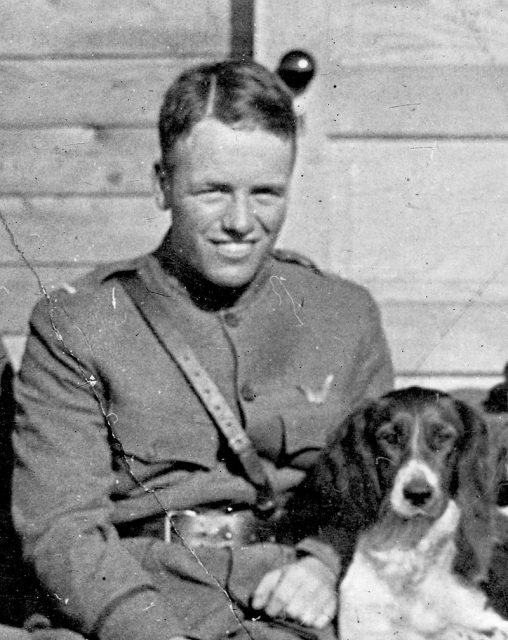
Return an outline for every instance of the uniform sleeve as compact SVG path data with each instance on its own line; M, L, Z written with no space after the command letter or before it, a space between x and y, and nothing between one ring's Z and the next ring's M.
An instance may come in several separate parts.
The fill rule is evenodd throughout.
M71 624L83 633L96 635L103 640L155 640L183 634L178 622L165 607L150 577L120 539L110 521L113 506L109 498L113 481L104 396L107 390L101 381L100 372L94 369L93 343L73 322L62 306L43 302L33 312L25 355L16 388L18 407L13 443L16 456L13 483L13 515L16 527L22 539L25 559L33 565L40 580Z

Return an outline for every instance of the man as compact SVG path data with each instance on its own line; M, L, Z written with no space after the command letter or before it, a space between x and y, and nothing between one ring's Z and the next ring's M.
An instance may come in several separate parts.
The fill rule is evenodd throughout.
M320 273L304 260L272 249L283 222L296 149L296 120L288 93L273 74L257 64L226 62L189 70L168 90L161 110L159 127L162 156L156 167L162 206L171 212L171 227L159 248L151 255L103 267L35 307L16 393L20 407L14 439L17 461L14 476L14 518L24 543L24 553L65 619L79 631L105 640L189 638L294 638L331 633L329 624L335 612L335 585L340 563L333 550L319 540L305 539L293 547L275 541L270 507L292 493L332 429L364 396L380 394L392 386L391 364L375 303L361 287ZM237 532L246 522L255 523L249 538ZM241 435L226 432L232 423L240 423ZM207 373L213 382L198 390ZM258 453L252 456L245 433Z

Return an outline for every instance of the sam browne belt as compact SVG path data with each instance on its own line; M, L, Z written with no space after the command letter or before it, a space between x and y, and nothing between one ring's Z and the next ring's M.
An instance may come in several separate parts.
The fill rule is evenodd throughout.
M276 509L276 502L273 487L253 444L218 388L201 364L178 330L168 322L164 307L160 303L159 297L152 292L156 290L156 283L150 281L150 274L134 271L121 274L119 280L140 314L160 344L176 364L207 411L220 432L225 438L232 452L237 456L247 478L256 489L257 498L255 510L258 516L272 517Z

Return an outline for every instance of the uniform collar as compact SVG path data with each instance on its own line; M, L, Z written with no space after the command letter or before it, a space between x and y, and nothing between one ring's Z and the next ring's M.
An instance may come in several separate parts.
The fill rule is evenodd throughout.
M204 280L189 269L183 266L167 248L169 244L169 233L161 244L150 256L150 265L153 273L154 269L160 273L154 273L158 278L188 297L199 308L205 311L218 311L235 308L240 308L248 305L255 299L268 281L272 273L273 265L273 260L270 256L265 262L253 281L244 287L236 289L222 288Z

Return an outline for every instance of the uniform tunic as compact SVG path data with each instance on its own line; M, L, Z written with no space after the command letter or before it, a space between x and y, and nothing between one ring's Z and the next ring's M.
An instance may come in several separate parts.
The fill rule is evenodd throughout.
M36 305L17 387L19 413L13 441L17 457L14 475L13 514L28 560L64 615L82 632L110 640L165 639L181 633L200 638L220 638L246 631L240 623L241 605L264 572L293 557L295 550L273 543L232 550L203 549L198 559L181 544L168 544L154 538L120 538L116 526L172 510L228 504L253 505L256 491L242 475L209 416L179 370L151 332L116 278L120 273L135 270L151 277L168 322L180 330L239 418L254 443L278 492L294 489L326 440L327 435L364 396L377 396L392 387L392 369L376 305L364 289L340 278L324 275L306 265L273 255L248 289L233 299L221 300L175 276L175 268L160 249L152 255L102 267ZM333 564L334 556L317 541L303 540L299 547ZM231 605L231 596L240 603L237 613Z

